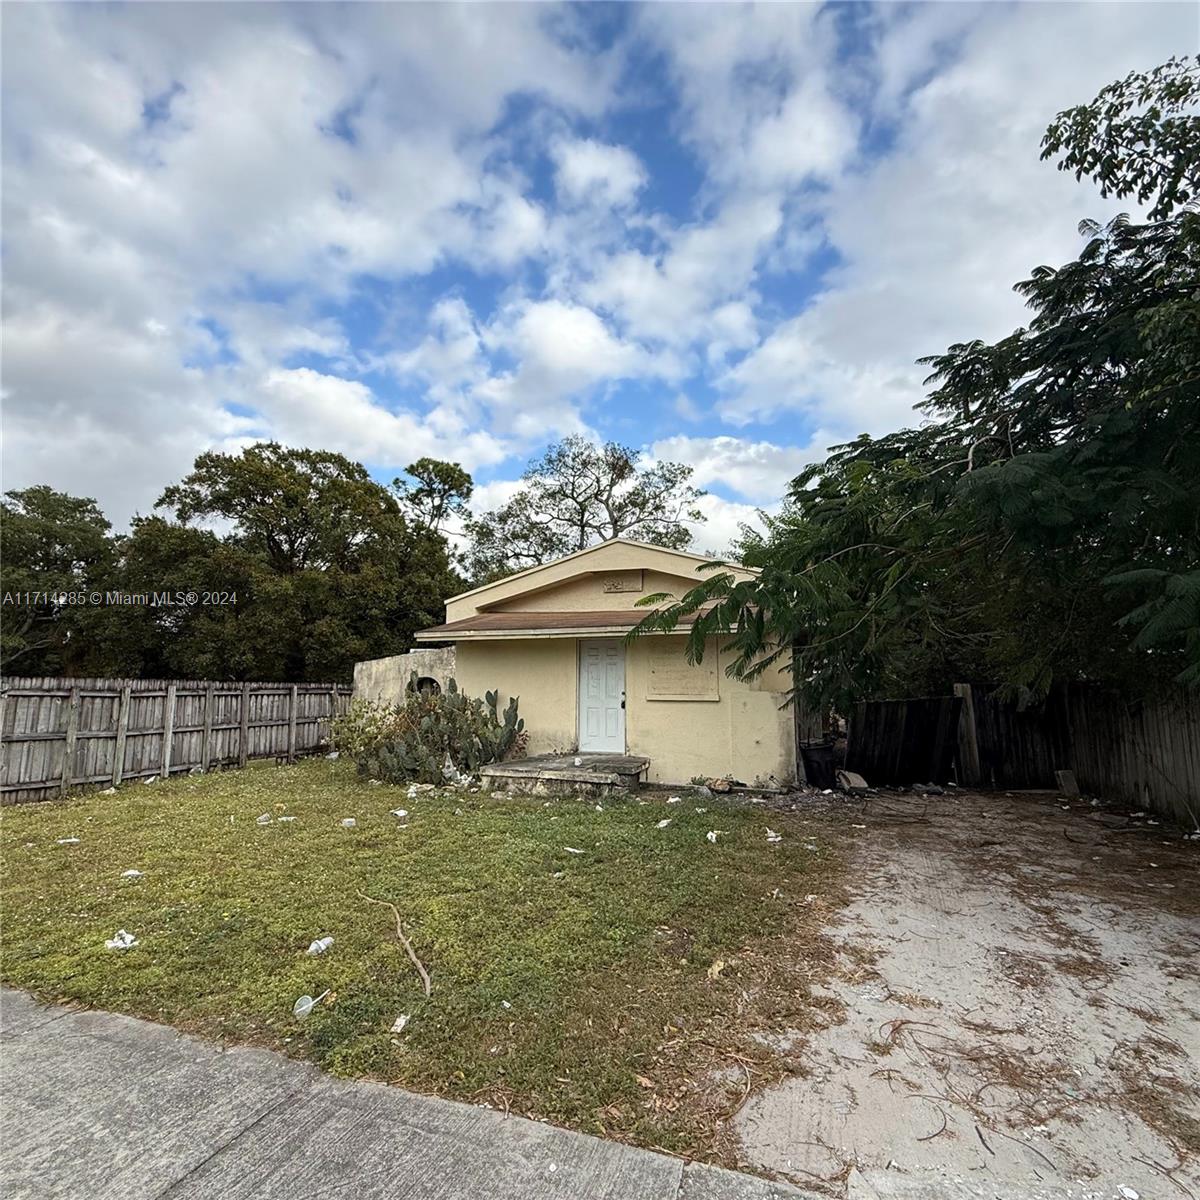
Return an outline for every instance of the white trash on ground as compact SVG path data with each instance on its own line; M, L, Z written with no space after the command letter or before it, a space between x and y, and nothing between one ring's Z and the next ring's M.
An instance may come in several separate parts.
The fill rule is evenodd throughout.
M766 835L768 843L778 843L782 840L781 835L777 833L768 827L766 831Z
M340 821L340 825L345 828L355 828L357 824L356 818L348 817L349 818L344 818Z
M154 783L160 778L156 775L148 777L144 780L144 784L149 785Z
M406 818L408 815L408 810L398 808L390 811L390 815L399 818Z
M661 829L668 827L672 822L672 818L666 818L657 822L656 828Z
M681 798L677 796L672 796L667 799L666 804L674 804L681 803Z
M581 849L568 846L564 846L563 849L568 852L577 855L581 855L585 852Z
M332 761L336 761L340 756L340 752L334 751L325 756L327 760Z
M116 794L117 790L116 786L111 786L102 790L97 794L104 795L111 795Z
M278 816L277 821L281 823L288 822L294 822L296 819L296 817L291 815L283 815L279 817Z
M329 989L327 989L316 997L305 994L298 998L293 1007L293 1015L302 1020L308 1017L315 1006L329 994Z
M56 844L61 845L68 845L79 844L80 839L76 837L58 838Z
M326 935L310 943L308 948L306 954L315 956L323 953L330 949L334 943L334 937Z
M129 869L121 872L121 878L140 878L143 874L140 870L134 869Z
M730 831L710 830L706 835L706 840L714 844L716 843L719 836L727 834Z
M272 816L268 813L264 813L256 818L256 824L261 825L269 825L272 821Z
M138 941L134 935L123 929L118 931L114 938L106 940L105 944L107 949L123 950L137 945Z
M402 1012L395 1020L389 1031L396 1034L403 1032L410 1019L410 1015Z

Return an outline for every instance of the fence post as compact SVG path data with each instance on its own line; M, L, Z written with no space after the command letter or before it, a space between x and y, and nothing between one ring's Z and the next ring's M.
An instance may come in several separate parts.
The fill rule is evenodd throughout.
M63 763L60 790L60 794L65 794L72 781L72 772L77 735L80 703L80 690L77 686L71 688L69 693L67 721L65 737Z
M131 702L131 686L127 684L121 688L118 704L118 716L116 738L114 750L112 784L114 788L122 782L129 713Z
M248 756L249 712L251 690L249 682L244 682L242 686L240 720L239 757L239 766L243 767L247 764Z
M289 763L295 761L296 753L296 738L298 695L298 688L296 684L291 684L289 698L289 720L287 750L287 759Z
M206 685L203 730L200 760L201 771L207 773L209 767L213 718L213 712L215 700L215 684L210 682Z
M160 772L163 778L169 778L173 749L173 742L177 685L174 681L168 684L164 702L163 741L162 746Z
M954 684L953 689L955 696L961 697L963 701L958 733L958 762L960 774L959 783L965 786L978 787L982 782L982 770L980 761L976 720L971 684Z

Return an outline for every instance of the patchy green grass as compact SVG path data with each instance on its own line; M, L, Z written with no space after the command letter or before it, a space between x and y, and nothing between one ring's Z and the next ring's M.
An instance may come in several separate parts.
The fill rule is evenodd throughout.
M838 894L839 862L825 827L715 798L666 804L666 792L602 802L454 793L418 795L358 780L349 764L320 760L122 787L118 794L7 808L0 817L3 876L3 979L44 997L71 1000L166 1022L207 1036L273 1046L342 1074L375 1078L431 1093L484 1102L584 1130L684 1153L729 1161L721 1123L749 1086L782 1070L748 1035L753 1029L810 1023L816 1011L807 986L829 962L814 894L830 900ZM361 900L358 891L395 904L434 985L429 1000L396 937L392 912ZM291 1016L296 997L332 992L304 1023ZM134 933L139 945L123 952L104 948L120 927ZM311 939L333 935L333 950L317 958L304 954ZM400 1012L412 1017L402 1035L389 1032ZM779 844L766 843L767 824L784 835ZM389 810L407 808L407 829Z

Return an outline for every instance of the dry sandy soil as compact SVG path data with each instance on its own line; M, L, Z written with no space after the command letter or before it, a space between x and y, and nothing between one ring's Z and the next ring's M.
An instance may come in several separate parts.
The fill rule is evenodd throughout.
M1200 1199L1200 843L1153 821L1046 794L951 794L942 796L882 794L855 801L816 798L815 821L838 821L856 838L850 864L855 897L834 921L840 969L829 991L844 1005L844 1020L817 1031L764 1030L757 1036L800 1065L799 1073L752 1095L735 1119L745 1163L820 1193L863 1200L885 1197L982 1197L1012 1200Z

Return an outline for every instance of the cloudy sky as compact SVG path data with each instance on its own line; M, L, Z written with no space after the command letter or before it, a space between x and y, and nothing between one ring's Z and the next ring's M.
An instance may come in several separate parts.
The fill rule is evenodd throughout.
M592 5L238 4L6 5L3 16L4 488L40 482L98 499L116 524L147 510L201 450L268 438L347 453L385 482L421 454L458 460L477 477L483 502L502 499L531 456L565 432L612 438L695 466L710 517L697 548L723 550L740 520L777 501L789 477L831 443L911 422L923 372L912 361L958 340L1005 334L1024 316L1010 286L1036 265L1073 256L1078 219L1116 210L1038 157L1040 134L1057 109L1090 99L1105 82L1197 46L1193 4Z

